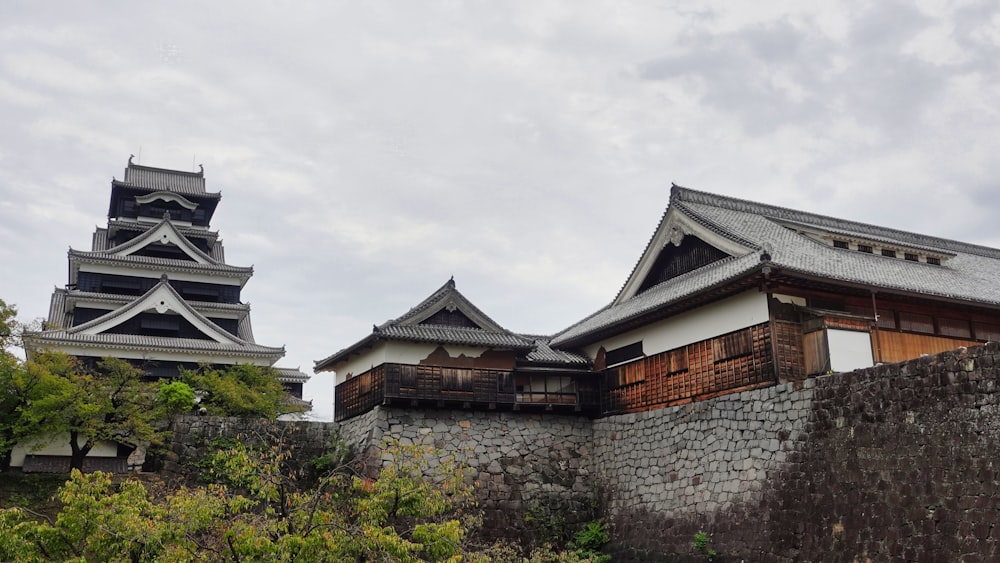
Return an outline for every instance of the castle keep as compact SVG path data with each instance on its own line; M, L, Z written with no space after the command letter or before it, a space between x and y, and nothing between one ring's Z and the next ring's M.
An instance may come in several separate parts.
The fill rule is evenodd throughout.
M272 367L284 354L284 348L256 344L250 322L250 306L242 302L241 293L254 268L227 264L219 233L209 227L222 193L206 191L205 173L176 171L137 165L130 158L122 180L112 179L107 226L95 229L90 250L68 250L69 278L65 286L54 290L44 331L25 334L27 352L43 350L66 352L90 364L105 356L129 360L152 377L176 377L180 368L195 369L199 364L228 365L243 363ZM290 392L300 398L307 375L296 369L278 368L277 373Z

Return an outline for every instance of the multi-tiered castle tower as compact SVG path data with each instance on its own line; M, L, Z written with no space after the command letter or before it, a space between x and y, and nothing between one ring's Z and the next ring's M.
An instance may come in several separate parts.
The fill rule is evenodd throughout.
M192 369L201 364L228 365L242 363L271 367L285 354L284 348L255 344L251 327L249 305L241 301L241 291L254 272L252 267L227 265L219 233L209 227L222 193L206 191L204 173L167 170L134 164L130 156L123 180L113 179L107 227L95 230L91 251L68 250L69 278L66 288L55 288L44 331L25 334L26 349L60 351L76 356L88 364L107 356L130 360L153 377L175 377L180 367ZM279 376L292 395L302 398L302 385L309 377L296 369L277 368Z

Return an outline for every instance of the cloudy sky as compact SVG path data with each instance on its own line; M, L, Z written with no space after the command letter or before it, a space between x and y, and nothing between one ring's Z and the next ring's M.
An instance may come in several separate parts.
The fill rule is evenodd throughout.
M256 341L288 348L282 364L310 371L313 362L365 336L374 324L400 315L454 275L459 289L499 323L517 332L554 333L609 302L624 281L664 211L671 184L1000 247L1000 10L996 2L617 2L576 1L250 2L88 3L5 0L0 12L0 298L17 305L23 321L46 316L52 287L66 283L68 247L88 250L95 226L105 224L111 178L121 177L130 153L144 165L189 170L203 163L209 190L224 193L213 224L225 241L228 262L256 267L243 296L252 305ZM332 413L329 375L317 375L306 389L321 417Z

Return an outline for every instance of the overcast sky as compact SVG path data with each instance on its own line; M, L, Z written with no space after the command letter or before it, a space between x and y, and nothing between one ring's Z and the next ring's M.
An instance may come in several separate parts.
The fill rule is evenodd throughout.
M256 267L245 290L258 343L287 347L282 364L311 373L312 363L368 335L373 324L401 315L454 275L458 289L503 326L518 332L555 333L611 301L629 273L666 207L671 181L695 189L1000 247L1000 9L996 2L579 2L575 1L237 2L43 2L4 0L0 13L0 298L17 305L23 321L46 316L52 288L67 283L67 248L89 250L94 226L106 224L111 178L122 176L130 153L143 165L190 170L203 163L209 190L224 193L212 226L221 232L230 264ZM331 374L320 374L306 389L320 417L332 415Z

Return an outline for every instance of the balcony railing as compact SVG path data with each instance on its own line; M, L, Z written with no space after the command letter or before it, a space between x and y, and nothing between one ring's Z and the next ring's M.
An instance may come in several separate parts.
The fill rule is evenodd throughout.
M571 407L573 411L597 409L600 398L597 377L587 377L574 374L554 375L521 374L508 370L393 364L384 364L338 385L335 390L335 420L344 420L368 411L376 405L399 400L409 400L415 402L433 402L464 407L486 407L491 408L527 406L539 406L550 409Z

